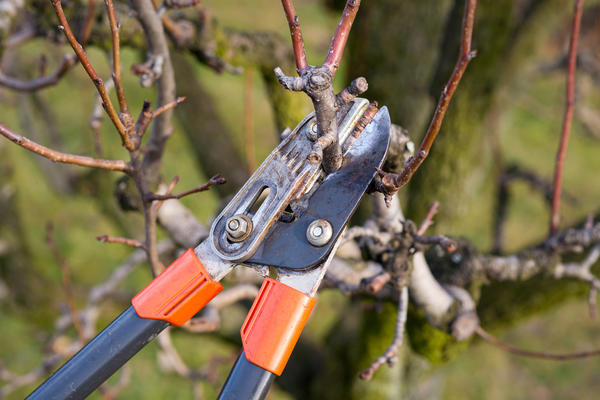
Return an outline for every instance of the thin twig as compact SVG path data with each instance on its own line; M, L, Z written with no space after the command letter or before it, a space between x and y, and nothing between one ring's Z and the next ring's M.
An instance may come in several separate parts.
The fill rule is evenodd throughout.
M143 248L145 247L144 243L134 239L119 237L115 237L107 235L101 235L96 237L97 240L104 243L117 243L126 245L131 247L138 248Z
M476 51L471 49L471 44L477 0L465 0L465 8L463 18L461 34L461 41L459 57L449 80L443 89L437 105L432 119L418 151L405 164L403 169L399 174L387 173L378 169L381 179L381 186L377 189L386 195L386 203L389 204L391 197L403 186L408 182L427 156L436 137L441 127L442 123L450 102L455 92L469 62L476 56Z
M80 37L81 37L80 41L83 47L86 46L90 36L94 20L95 12L96 0L88 0L88 5L86 13L85 21L80 33Z
M359 374L359 377L364 380L370 380L375 372L386 362L391 367L397 362L398 349L403 345L404 332L406 323L408 306L408 287L405 286L400 290L398 302L398 311L394 336L392 342L382 355L375 360L370 366Z
M416 243L432 245L430 244L438 244L447 251L451 252L455 251L457 247L455 242L447 237L443 235L421 236L417 234L412 236Z
M172 199L180 199L185 196L204 191L208 190L212 186L216 184L222 184L226 183L226 178L221 177L218 173L209 179L209 181L190 190L175 194L161 194L149 193L146 197L146 201L155 201L159 200L162 201Z
M417 231L417 235L418 235L422 236L428 228L432 225L433 225L433 217L437 214L438 210L439 202L435 201L431 206L425 218L422 222Z
M292 0L282 0L282 3L289 26L296 63L298 73L304 70L308 65L301 31L298 16L293 5Z
M28 92L36 91L48 87L56 85L75 63L77 59L74 55L65 55L61 63L52 74L45 76L41 76L35 80L26 81L4 75L0 70L0 86L19 91Z
M56 162L71 164L117 171L122 171L126 173L130 173L130 167L128 163L122 160L108 160L70 154L57 151L46 147L30 140L14 132L0 124L0 134L17 144L26 149L42 156Z
M160 107L155 110L151 112L150 109L151 103L148 101L144 101L143 105L142 110L135 125L136 136L140 138L144 135L151 121L165 112L172 109L182 102L187 98L184 97L178 97L173 101Z
M113 67L114 74L112 74L121 113L129 113L126 99L123 87L122 88L120 55L120 44L119 35L120 27L117 23L114 8L113 0L104 0L107 10L111 32L112 39Z
M560 206L563 169L566 152L570 134L574 108L575 98L575 77L577 53L577 49L583 5L583 0L575 0L573 20L569 49L566 96L566 103L561 135L559 147L557 151L554 178L554 186L552 202L552 211L549 232L549 236L553 235L557 232L560 220Z
M172 193L176 185L179 181L179 176L175 176L171 181L165 192L166 193L161 193L167 195ZM165 201L156 201L154 204L155 211L158 213L164 202Z
M51 0L51 2L61 25L59 27L64 33L67 39L77 56L83 67L94 84L103 101L107 113L121 137L124 146L130 151L134 149L133 144L127 134L125 127L119 118L110 99L102 81L91 64L82 46L77 41L70 27L66 18L62 7L61 0Z
M579 352L575 353L559 354L540 352L523 349L518 348L510 344L504 342L498 339L487 332L480 326L475 329L475 331L479 336L488 342L511 353L518 355L530 357L560 361L565 361L589 357L600 355L600 349Z
M339 64L343 54L349 34L351 28L361 2L361 0L348 0L343 11L335 33L332 39L328 53L324 65L330 68L329 69L334 77L339 67Z

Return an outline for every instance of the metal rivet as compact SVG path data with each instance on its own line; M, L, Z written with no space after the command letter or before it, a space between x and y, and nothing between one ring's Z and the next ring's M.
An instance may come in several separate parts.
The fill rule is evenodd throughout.
M331 224L327 221L322 219L319 219L312 222L309 226L306 233L307 240L313 245L319 247L326 245L331 239L333 232Z
M244 240L249 236L252 231L253 226L252 221L247 215L239 214L229 218L226 223L226 234L228 239L233 242L240 242Z
M306 129L306 134L309 140L314 141L316 141L318 137L318 128L317 124L315 120L312 120L309 124L307 131Z

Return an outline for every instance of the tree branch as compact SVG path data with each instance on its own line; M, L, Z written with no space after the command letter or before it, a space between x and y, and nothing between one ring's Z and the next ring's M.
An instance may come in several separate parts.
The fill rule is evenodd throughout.
M7 76L0 71L0 86L19 91L28 92L33 92L48 87L56 85L75 63L77 59L76 56L71 54L72 55L65 55L61 63L52 74L46 76L42 76L36 79L29 81L25 81L15 78Z
M427 156L435 139L441 127L442 123L450 102L463 75L469 62L475 57L476 51L471 50L471 44L477 0L465 0L465 8L463 18L461 34L461 41L459 57L449 80L443 89L439 99L432 119L417 153L406 162L403 169L399 174L392 173L388 173L378 170L381 180L377 186L377 190L380 191L386 195L386 202L389 203L391 197L403 186L408 182Z
M566 103L562 129L559 147L557 151L554 178L554 187L552 201L552 211L549 232L549 236L553 235L557 232L560 220L560 204L562 184L562 179L564 162L571 129L575 99L575 77L577 54L577 48L583 4L583 0L575 0L573 20L569 49L566 96Z
M130 166L127 162L120 160L107 160L65 153L54 150L34 142L12 131L0 123L0 134L20 146L30 151L56 162L71 164L82 166L98 168L117 171L121 171L127 173L131 171Z
M91 64L82 46L77 41L70 27L66 18L62 7L61 0L51 0L51 2L61 25L59 27L64 33L67 39L85 70L95 86L102 99L106 111L121 137L123 145L129 150L133 150L133 144L128 136L124 125L119 118L114 108L102 81Z

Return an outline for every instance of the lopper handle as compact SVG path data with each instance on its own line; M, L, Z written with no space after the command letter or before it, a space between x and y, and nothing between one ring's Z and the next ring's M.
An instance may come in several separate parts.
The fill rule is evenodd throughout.
M274 374L248 361L243 350L230 373L219 395L218 400L232 400L236 399L243 400L261 400L265 398L274 379Z
M26 398L30 400L73 400L85 398L106 380L134 355L170 324L160 320L146 319L139 317L133 307L129 307L98 335Z
M189 249L132 299L132 305L32 393L27 398L33 400L50 400L83 399L93 391L142 348L170 324L181 325L193 316L223 289L220 283L214 281L195 254L193 250Z

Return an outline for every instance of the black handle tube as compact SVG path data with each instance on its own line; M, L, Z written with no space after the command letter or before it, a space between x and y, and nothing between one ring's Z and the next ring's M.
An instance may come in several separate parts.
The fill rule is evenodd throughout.
M242 351L231 371L219 395L218 400L261 400L265 398L275 377L274 374L254 364L247 360L243 351Z
M31 400L67 400L84 399L107 379L143 347L147 344L170 324L161 320L146 319L139 317L134 308L131 306L126 310L33 392L26 399Z

